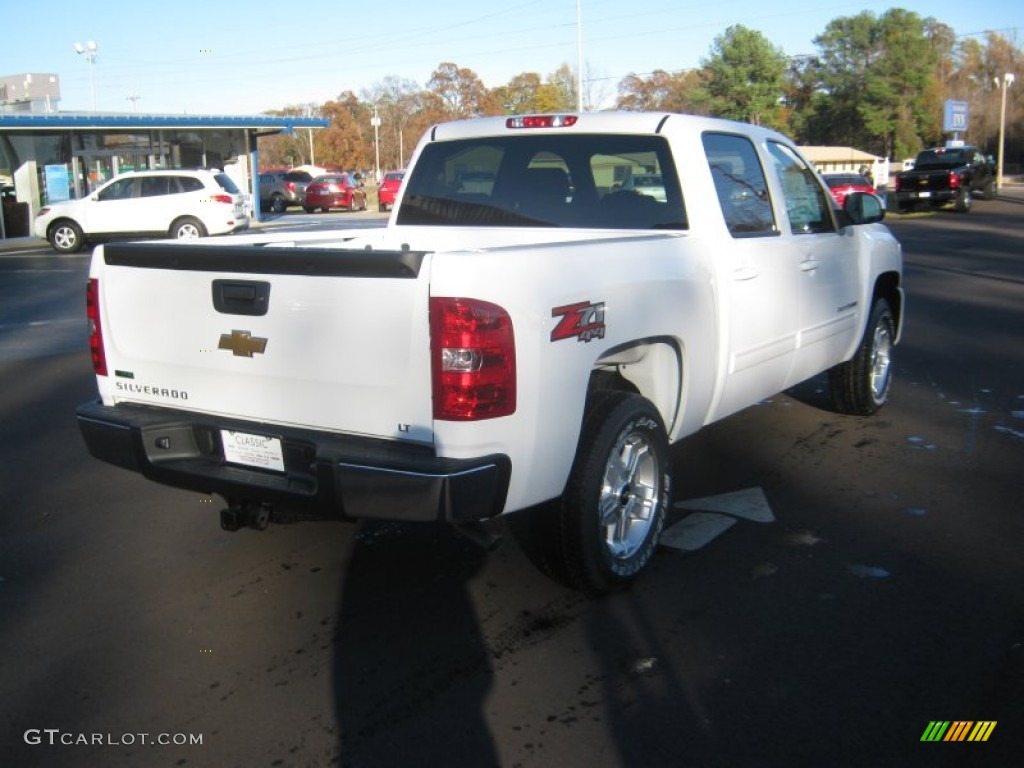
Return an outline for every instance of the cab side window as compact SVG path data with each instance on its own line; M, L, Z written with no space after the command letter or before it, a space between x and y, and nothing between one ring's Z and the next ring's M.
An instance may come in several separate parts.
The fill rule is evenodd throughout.
M765 175L755 148L748 138L732 134L704 133L702 140L718 199L727 228L734 237L744 237L774 235L778 234Z
M787 146L774 142L769 142L768 146L783 192L791 228L793 234L816 234L836 231L831 212L831 201L813 170L805 163Z
M201 191L204 187L202 181L196 178L188 176L183 176L181 177L176 177L181 192L188 192ZM176 192L179 190L175 189L173 190Z
M125 200L135 198L137 180L134 178L127 178L116 181L105 188L98 194L98 200L103 201Z
M162 196L168 194L168 176L148 176L141 178L141 197L147 197Z

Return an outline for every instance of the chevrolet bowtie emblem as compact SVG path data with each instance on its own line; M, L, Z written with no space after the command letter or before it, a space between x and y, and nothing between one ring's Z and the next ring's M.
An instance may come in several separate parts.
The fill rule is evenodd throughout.
M267 344L268 338L253 337L249 331L234 330L229 334L221 334L217 349L231 350L234 356L251 357L255 354L263 354Z

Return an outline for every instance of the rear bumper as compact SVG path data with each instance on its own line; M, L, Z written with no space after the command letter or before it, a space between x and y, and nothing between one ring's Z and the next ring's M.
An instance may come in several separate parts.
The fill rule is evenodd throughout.
M913 205L930 205L934 206L943 205L954 202L960 190L952 190L946 189L944 190L906 191L893 192L898 204Z
M461 460L437 457L429 447L375 439L221 419L204 414L128 404L106 406L94 401L77 408L78 425L90 453L98 459L139 473L158 483L202 493L219 495L232 502L256 502L304 512L312 518L466 522L482 520L499 515L504 506L510 472L510 459L500 455ZM219 430L227 429L280 438L285 468L283 473L225 463Z

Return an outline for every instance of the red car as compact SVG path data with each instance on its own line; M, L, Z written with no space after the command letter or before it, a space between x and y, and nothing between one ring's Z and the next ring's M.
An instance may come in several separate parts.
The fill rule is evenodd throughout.
M378 190L379 211L383 212L388 210L393 206L404 176L404 171L387 172Z
M312 213L318 209L324 212L328 212L333 208L339 208L347 210L366 210L366 195L363 189L358 186L348 173L320 175L306 186L303 206L306 213Z
M863 175L856 173L827 173L822 176L838 206L842 208L844 202L847 195L853 192L865 192L873 194L877 194L876 190L869 181Z

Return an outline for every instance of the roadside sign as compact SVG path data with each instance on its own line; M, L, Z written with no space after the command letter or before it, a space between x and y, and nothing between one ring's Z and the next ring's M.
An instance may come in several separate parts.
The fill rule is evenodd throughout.
M944 132L963 132L967 131L969 123L969 115L968 102L951 100L946 100L944 114Z

